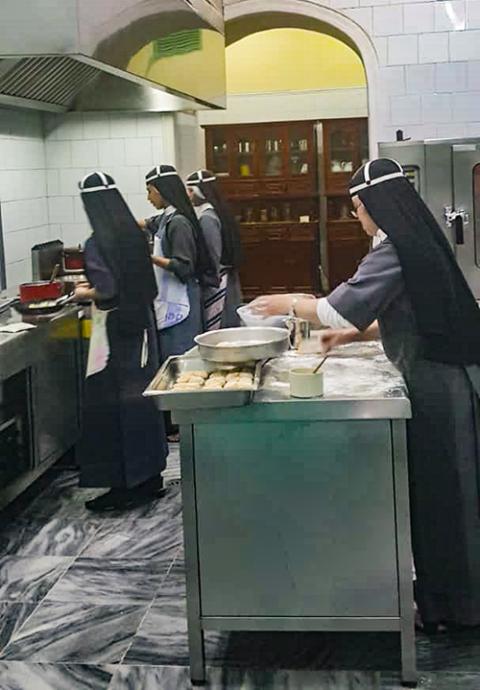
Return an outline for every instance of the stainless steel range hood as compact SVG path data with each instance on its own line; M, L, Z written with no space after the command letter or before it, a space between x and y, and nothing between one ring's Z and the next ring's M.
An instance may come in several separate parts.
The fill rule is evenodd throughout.
M0 0L0 104L17 105L55 111L76 110L135 109L166 110L206 106L221 107L225 105L225 60L222 0Z

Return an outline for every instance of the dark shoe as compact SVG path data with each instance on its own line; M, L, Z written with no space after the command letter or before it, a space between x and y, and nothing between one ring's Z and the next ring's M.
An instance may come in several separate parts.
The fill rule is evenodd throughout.
M146 480L146 481L130 490L131 491L136 493L139 495L148 496L156 498L159 498L165 495L166 491L163 484L163 477L159 475Z
M116 489L111 489L110 491L86 502L85 505L86 509L95 512L108 512L116 510L122 497L122 490Z

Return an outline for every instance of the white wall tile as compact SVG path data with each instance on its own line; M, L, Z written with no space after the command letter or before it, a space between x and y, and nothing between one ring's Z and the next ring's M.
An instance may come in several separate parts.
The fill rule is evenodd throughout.
M128 113L110 113L110 134L111 138L119 138L130 139L135 138L140 135L138 133L137 118L136 114Z
M48 128L49 133L48 136L49 140L62 141L80 140L84 138L84 127L83 114L74 112L70 113L67 113L49 121Z
M421 34L419 37L419 63L426 63L447 62L449 59L449 37L448 33L431 33L427 34Z
M447 123L451 122L452 116L452 98L450 94L428 94L422 96L422 121L426 123Z
M459 62L455 63L443 63L435 65L435 90L438 92L448 92L465 91L467 88L467 63L463 62Z
M60 178L59 169L52 170L54 169L46 171L47 187L47 196L56 196L60 195Z
M382 84L382 88L385 88L386 92L389 96L401 95L405 94L406 87L405 78L405 66L392 66L390 67L384 67L380 68Z
M434 6L432 2L412 4L407 4L403 5L404 24L403 24L405 33L413 34L416 33L425 33L434 31Z
M468 90L480 90L480 61L472 61L467 64L467 86Z
M51 238L50 231L50 227L48 224L37 227L31 228L25 231L26 235L27 248L28 252L27 257L28 259L31 255L30 251L33 246L50 240Z
M138 138L136 139L125 139L126 159L126 164L130 166L145 166L147 167L154 164L154 157L152 147L152 138Z
M348 9L343 12L363 28L370 34L372 33L372 8L367 7Z
M149 202L147 201L146 194L126 194L125 197L126 201L132 212L135 217L140 219L145 218L151 216L154 212L153 208Z
M388 0L360 0L359 5L362 6L377 6L386 5L390 4Z
M451 123L447 124L437 124L437 138L460 138L465 136L469 136L466 132L466 126L462 123Z
M73 197L74 215L74 222L84 224L89 225L88 219L86 214L82 200L79 194L78 196Z
M84 119L84 139L106 139L110 138L110 119L108 114L100 113L84 113L83 117Z
M48 199L49 217L51 223L56 223L60 224L73 222L74 218L73 197L52 197Z
M80 244L83 245L91 233L91 231L86 223L63 223L61 227L62 238L65 245L68 246L76 246Z
M405 35L403 36L390 36L388 39L388 65L399 65L416 64L418 61L418 35Z
M122 193L141 193L146 185L144 180L148 165L146 167L126 166L111 168L111 173L115 180L119 188Z
M138 137L161 137L166 127L171 116L158 113L137 113L137 133Z
M99 166L106 169L107 173L110 166L120 166L125 165L126 160L125 157L125 140L120 139L118 140L102 140L98 142L99 161Z
M435 2L435 31L461 31L465 29L466 8L464 0L449 0L446 2Z
M330 7L337 10L356 7L360 4L360 0L330 0Z
M48 169L68 168L72 166L71 143L69 142L61 142L48 140L45 145L46 155L46 164Z
M380 36L385 35L385 36L403 34L403 7L400 5L390 5L392 6L375 7L373 10L373 33Z
M450 50L450 59L453 61L474 60L478 60L480 55L480 30L470 30L472 31L460 32L453 32L449 34Z
M78 188L79 183L85 175L84 168L72 168L59 171L59 190L57 194L59 196L74 196L78 194L79 186Z
M467 29L480 29L480 0L467 0L467 6L466 10L467 18L466 23Z
M453 117L455 121L468 123L469 122L473 122L478 119L480 110L479 106L480 100L480 91L473 92L457 93L453 99Z
M465 136L470 137L475 137L480 136L480 121L476 122L470 123L465 124Z
M420 96L411 96L395 96L390 99L391 112L390 117L390 122L393 124L398 123L402 125L421 123L421 100Z
M406 79L406 92L413 94L422 94L434 91L434 65L409 65L405 67Z
M96 141L88 141L85 140L81 141L71 141L72 161L72 167L88 167L91 169L95 169L98 165L98 145Z
M25 259L28 257L29 249L27 246L27 234L26 230L21 230L16 232L5 233L4 238L4 242L5 254L9 262L17 262Z
M6 271L7 287L11 288L25 282L29 282L31 279L31 264L30 259L24 259L23 261L8 263L8 256L7 258Z

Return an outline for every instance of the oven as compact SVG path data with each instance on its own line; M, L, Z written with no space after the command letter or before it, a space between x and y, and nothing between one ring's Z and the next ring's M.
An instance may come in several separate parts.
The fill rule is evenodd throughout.
M456 139L454 140L428 140L416 142L406 141L391 143L383 143L379 145L380 156L396 159L403 167L407 175L430 209L449 240L458 262L476 298L480 300L480 139Z

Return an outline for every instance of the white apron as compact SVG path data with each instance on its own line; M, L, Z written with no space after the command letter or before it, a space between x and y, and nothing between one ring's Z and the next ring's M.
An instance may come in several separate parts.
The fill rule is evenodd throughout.
M154 265L154 271L158 290L158 294L154 302L154 308L157 326L158 330L162 330L176 325L186 320L190 312L190 305L187 288L187 284L182 283L172 272ZM167 218L165 215L154 239L154 247L153 251L155 256L164 257L162 242L166 230L167 222Z

